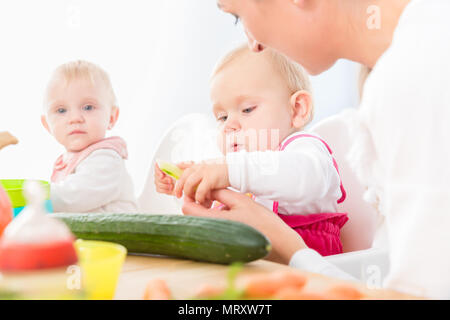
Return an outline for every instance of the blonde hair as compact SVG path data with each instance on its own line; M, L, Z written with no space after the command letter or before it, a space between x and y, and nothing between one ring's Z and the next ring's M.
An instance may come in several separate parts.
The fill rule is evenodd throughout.
M117 100L109 76L102 68L95 64L87 61L81 60L77 60L62 64L55 69L49 82L49 86L55 79L64 80L65 84L66 85L72 81L78 79L84 79L90 81L94 85L98 84L98 82L103 83L108 91L111 100L112 107L117 107Z
M229 52L218 61L211 76L211 79L233 61L244 54L266 54L273 66L279 73L285 81L285 82L292 95L293 94L298 91L303 90L308 91L312 96L312 90L308 75L301 65L293 61L284 55L272 49L266 48L262 53L255 53L250 50L247 44L242 44ZM314 106L312 102L308 123L307 121L306 125L312 120L314 111Z

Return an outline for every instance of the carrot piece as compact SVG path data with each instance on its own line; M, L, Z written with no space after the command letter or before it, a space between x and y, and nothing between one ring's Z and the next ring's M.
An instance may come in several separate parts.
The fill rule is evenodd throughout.
M276 292L273 297L274 299L285 300L325 300L325 296L322 295L317 293L307 292L306 292L300 288L291 287L288 287L281 289Z
M144 294L143 299L146 300L170 300L172 297L171 293L165 281L161 279L151 279L147 284Z
M205 284L199 288L194 296L197 298L208 298L212 297L217 296L224 293L225 289L224 287L213 286L208 284Z
M278 291L282 288L291 287L295 288L300 289L304 287L307 281L306 277L298 273L282 271L268 274L263 274L255 276L249 279L245 287L245 293L247 297L258 297L262 298L267 297L271 297Z
M356 288L349 285L337 285L328 290L325 294L328 300L359 300L363 298L363 294L357 289Z

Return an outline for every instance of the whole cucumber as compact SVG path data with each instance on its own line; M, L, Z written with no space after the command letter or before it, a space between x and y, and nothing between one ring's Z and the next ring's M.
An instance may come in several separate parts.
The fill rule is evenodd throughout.
M126 247L129 253L148 254L154 254L222 264L229 264L235 262L249 262L262 258L267 255L271 247L269 240L262 234L250 226L237 222L221 219L205 218L175 215L126 214L112 213L55 213L51 215L65 222L77 238L88 240L110 241L121 244Z

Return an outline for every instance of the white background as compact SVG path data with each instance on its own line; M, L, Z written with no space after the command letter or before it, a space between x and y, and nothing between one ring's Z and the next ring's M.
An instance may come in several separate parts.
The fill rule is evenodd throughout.
M243 34L241 25L234 26L234 18L220 11L216 6L215 0L166 0L160 1L138 0L117 1L107 0L72 1L54 0L17 0L0 2L0 131L9 131L19 138L21 144L3 149L0 156L0 178L26 178L49 180L53 164L58 155L64 151L40 124L44 88L53 69L62 63L77 59L85 59L98 64L109 73L121 108L121 114L118 123L110 135L120 135L127 141L130 155L128 167L134 181L137 193L142 189L154 149L166 127L183 115L192 112L210 113L208 93L208 81L210 73L216 62L226 51L246 40ZM346 108L357 106L357 81L358 65L345 61L340 61L329 71L312 79L315 101L315 122Z

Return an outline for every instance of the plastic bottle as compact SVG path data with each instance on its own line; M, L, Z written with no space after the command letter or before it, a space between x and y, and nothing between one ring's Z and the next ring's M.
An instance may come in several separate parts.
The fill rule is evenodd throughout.
M41 185L35 181L26 181L24 189L27 205L19 216L11 222L5 230L0 241L0 299L75 299L84 297L81 286L81 279L76 279L81 275L81 271L77 272L77 255L73 244L75 239L65 224L46 213L44 205L45 193Z
M13 217L13 213L11 203L9 198L5 190L0 185L0 237L2 236L3 232L7 225L11 222Z

